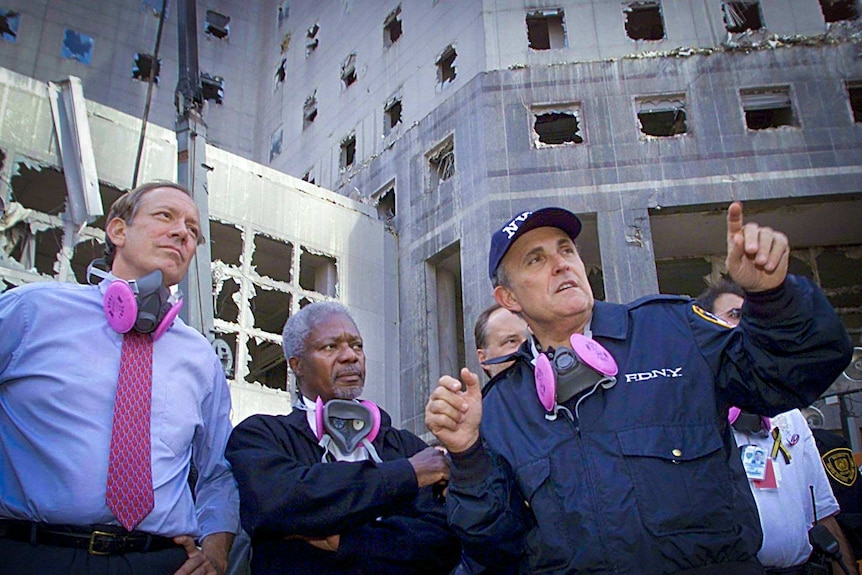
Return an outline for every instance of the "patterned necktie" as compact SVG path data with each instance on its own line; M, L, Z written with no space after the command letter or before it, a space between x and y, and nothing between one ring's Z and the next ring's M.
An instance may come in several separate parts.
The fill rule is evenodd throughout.
M150 448L151 444L150 431L151 388L152 376L152 337L148 334L142 334L134 330L124 335L117 390L114 409L108 469L106 501L109 508L124 527L131 532L152 510L154 503Z

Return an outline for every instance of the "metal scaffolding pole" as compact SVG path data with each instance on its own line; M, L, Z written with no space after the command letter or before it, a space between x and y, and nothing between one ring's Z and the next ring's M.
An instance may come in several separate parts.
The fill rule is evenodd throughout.
M202 118L203 103L198 65L196 7L194 0L178 0L179 78L176 93L176 102L178 113L176 124L178 161L177 170L177 181L187 187L192 193L200 214L203 243L198 247L196 255L187 275L179 285L185 297L182 315L184 321L204 334L210 341L214 340L212 283L206 157L206 126Z

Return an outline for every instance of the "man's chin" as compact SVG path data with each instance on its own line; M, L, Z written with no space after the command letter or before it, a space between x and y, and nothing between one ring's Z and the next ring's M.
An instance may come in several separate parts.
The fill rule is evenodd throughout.
M350 400L358 399L362 394L364 387L361 383L356 385L353 385L341 387L336 387L334 395L337 399Z

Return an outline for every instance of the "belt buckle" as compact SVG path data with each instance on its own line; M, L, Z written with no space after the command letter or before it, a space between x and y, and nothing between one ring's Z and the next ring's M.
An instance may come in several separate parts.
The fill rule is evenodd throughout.
M113 552L110 549L106 550L108 545L104 543L101 549L97 549L96 540L97 537L106 537L110 541L116 538L117 535L109 532L94 530L89 537L89 544L87 550L90 555L109 555Z

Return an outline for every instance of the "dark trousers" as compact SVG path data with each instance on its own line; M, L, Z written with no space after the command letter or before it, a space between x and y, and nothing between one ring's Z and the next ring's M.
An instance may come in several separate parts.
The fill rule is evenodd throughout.
M159 551L100 556L90 554L84 549L39 545L5 539L0 539L0 575L172 575L181 567L188 557L184 549L180 547Z

